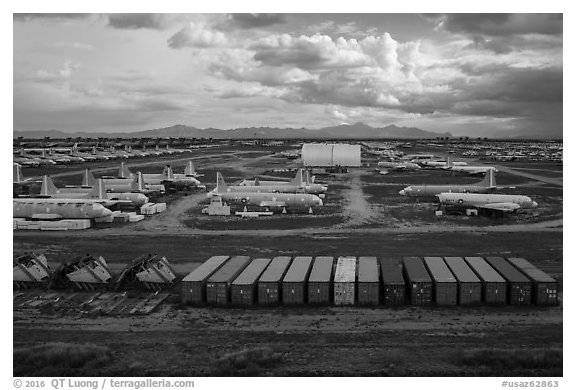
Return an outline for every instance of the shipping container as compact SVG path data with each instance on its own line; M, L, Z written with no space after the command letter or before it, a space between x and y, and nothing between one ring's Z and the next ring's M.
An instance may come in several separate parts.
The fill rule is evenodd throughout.
M250 262L250 258L247 256L236 256L231 258L217 271L207 280L206 287L206 301L212 304L223 305L230 302L230 286L232 282L246 267Z
M432 304L433 290L432 280L421 258L419 257L403 257L403 271L408 288L407 287L408 296L412 305L427 306Z
M533 303L539 305L558 305L558 284L556 280L546 273L535 266L526 259L514 257L507 260L511 263L525 275L529 278L532 283L532 289L531 294Z
M259 304L264 304L268 305L273 304L279 304L281 295L281 284L291 262L291 257L287 256L279 256L274 258L270 264L261 276L258 282L258 300Z
M356 266L356 258L351 256L342 256L337 259L336 269L334 277L334 305L353 305L355 302Z
M285 304L301 304L305 303L306 293L306 287L311 267L312 257L306 257L303 256L299 257L295 257L282 282L282 302Z
M507 288L505 279L489 264L481 257L465 257L465 260L482 282L482 298L484 303L489 304L501 305L506 303Z
M333 257L320 256L315 258L312 270L311 271L308 282L308 303L313 304L329 304L331 300L331 284L334 260Z
M257 281L271 261L271 259L263 258L258 258L253 260L235 280L231 283L231 303L235 305L251 305L255 303L257 296Z
M458 301L458 285L456 279L444 261L442 257L424 257L424 263L432 278L433 286L433 299L436 304L444 306L451 305L456 305Z
M206 302L206 280L219 269L229 258L229 256L212 256L193 271L182 279L181 288L181 296L182 304L201 304Z
M531 304L531 292L532 284L530 280L511 264L507 260L502 257L486 257L485 259L507 282L507 300L510 305L527 305Z
M480 304L482 301L482 284L479 278L472 270L462 257L443 257L446 263L456 278L458 285L458 303L461 305L469 305Z
M382 281L382 303L387 306L393 306L404 305L406 301L406 287L402 271L402 265L393 259L381 259L380 266Z
M358 264L357 300L359 305L379 305L380 290L379 271L378 262L376 257L359 257Z

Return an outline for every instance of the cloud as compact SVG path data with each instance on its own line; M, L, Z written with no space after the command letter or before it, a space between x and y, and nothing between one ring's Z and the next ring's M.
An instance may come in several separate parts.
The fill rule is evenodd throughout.
M562 14L445 14L428 17L438 23L438 27L446 31L454 33L460 33L472 35L491 36L502 36L526 34L561 35L563 28L563 18Z
M35 80L43 82L62 82L70 79L75 71L81 68L81 65L70 60L66 60L62 67L62 68L55 71L51 71L43 69L38 70L35 75Z
M281 24L286 23L286 16L285 14L249 13L238 13L236 14L231 14L231 19L234 24L239 27L245 29L264 27L277 24Z
M66 42L60 41L62 42L54 42L53 47L57 48L70 49L88 51L94 50L94 48L92 45L79 42Z
M146 29L163 30L173 25L173 17L169 14L136 13L129 14L108 14L108 26L119 29Z
M19 22L27 22L33 20L51 20L55 21L74 20L90 18L91 14L71 13L13 13L13 20Z
M208 48L228 45L228 40L225 34L222 32L211 29L202 23L190 22L175 34L168 40L168 46L175 49L188 48Z
M268 97L279 98L287 94L288 92L287 88L281 88L264 86L257 83L248 83L244 82L233 87L215 91L215 96L224 99L235 98L258 97Z

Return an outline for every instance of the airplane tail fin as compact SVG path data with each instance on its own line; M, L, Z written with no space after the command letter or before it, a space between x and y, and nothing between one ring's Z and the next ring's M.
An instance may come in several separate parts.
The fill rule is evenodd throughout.
M170 165L166 165L164 169L162 174L163 178L167 179L168 180L174 180L174 176L173 171Z
M89 169L85 169L85 171L83 177L82 185L85 186L92 186L92 187L96 184L96 180L92 173Z
M224 180L224 179L220 172L217 172L217 181L216 192L220 194L221 193L227 192L228 187Z
M48 175L44 175L41 188L40 195L47 196L49 196L54 195L58 193L58 189L57 188L54 184L52 180Z
M156 151L159 151L160 149L159 145L157 143L156 147Z
M24 154L24 149L22 148L20 148L20 153L19 151L20 156L23 156Z
M295 177L291 182L291 184L295 185L300 186L300 187L304 185L303 178L302 169L298 169L298 171Z
M25 179L22 173L22 167L18 164L14 164L13 167L13 182L16 183L23 182L26 180Z
M451 167L453 164L450 156L448 156L447 159L447 164L445 164L449 167Z
M118 175L119 178L129 178L133 176L133 175L123 162L121 162L121 163Z
M42 156L41 154L42 158L46 158L47 156L46 151L44 148L42 151Z
M254 184L256 186L260 186L260 181L258 177L255 177Z
M92 150L92 154L97 154L97 147L95 146L93 146Z
M106 192L106 188L103 179L97 179L89 195L90 198L102 200L103 199L108 199L107 193Z
M72 147L72 151L73 153L77 153L78 151L78 143L74 143L74 145Z
M490 188L495 188L496 186L496 181L494 169L490 169L488 170L487 170L483 179L479 184L479 185L484 186Z
M311 175L311 171L308 169L306 169L305 172L305 181L307 185L314 184L315 180L315 176L313 175Z
M186 176L194 176L196 173L194 165L192 160L190 160L187 165L184 172Z
M134 191L138 192L142 192L144 189L143 177L141 172L139 171L134 177L132 182L131 189Z
M110 147L110 153L115 153L115 148L112 144Z

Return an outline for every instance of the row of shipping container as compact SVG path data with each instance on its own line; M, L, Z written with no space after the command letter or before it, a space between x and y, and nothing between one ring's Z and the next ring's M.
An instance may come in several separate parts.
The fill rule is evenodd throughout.
M340 305L378 305L395 306L407 303L423 306L435 304L440 305L507 304L516 305L533 304L544 305L554 305L558 303L556 281L523 258L486 257L404 257L402 263L374 257L338 257L335 262L333 257L321 256L316 258L301 256L293 258L286 256L251 259L247 256L213 256L182 280L182 304L238 305L245 306L256 304L267 305L331 304Z

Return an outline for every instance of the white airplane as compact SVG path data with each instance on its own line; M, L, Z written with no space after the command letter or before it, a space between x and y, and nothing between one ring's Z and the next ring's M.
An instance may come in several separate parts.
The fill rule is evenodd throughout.
M294 179L290 181L267 181L259 180L259 178L255 178L255 180L243 180L239 185L239 187L244 187L255 188L257 192L264 192L265 187L273 190L269 192L293 192L286 190L279 190L272 187L285 186L287 190L289 185L296 192L301 192L319 195L322 199L325 195L323 194L329 189L325 185L314 183L314 176L311 177L308 170L304 171L299 169Z
M119 203L127 204L139 207L147 203L149 199L143 193L129 192L106 192L106 188L103 179L96 180L92 187L71 187L57 188L50 177L45 174L43 181L40 195L44 197L74 199L100 199L105 206L110 206Z
M381 170L377 169L379 173L384 175L389 173L391 171L405 171L418 170L422 168L418 164L411 162L400 162L382 161L377 163L379 167L386 168Z
M493 170L495 172L499 172L496 168L492 166L465 166L450 164L442 169L453 171L451 172L459 172L471 175L479 175L487 173L489 170Z
M217 172L217 187L207 195L210 197L219 196L224 201L231 204L252 205L263 207L288 208L309 208L317 206L323 206L323 202L321 198L314 194L298 193L281 193L259 192L247 192L242 191L243 186L238 186L238 191L231 191L226 184L220 172Z
M136 192L148 195L152 193L158 193L162 194L165 193L165 187L163 184L155 185L157 184L152 185L145 183L141 173L139 171L132 179L102 178L104 184L107 191L111 193L123 193ZM82 187L91 187L95 185L96 180L92 173L89 169L86 169L83 178Z
M435 168L445 168L455 166L467 166L468 164L469 163L458 161L452 161L449 156L446 160L427 160L421 161L421 164L426 167Z
M145 185L157 185L166 183L174 181L174 175L171 166L166 166L161 174L142 174L143 179ZM131 172L126 165L122 162L119 169L118 176L119 179L131 179L135 177L134 173Z
M399 192L399 195L411 197L419 197L423 198L428 197L433 197L441 193L485 193L497 188L494 171L490 170L485 176L483 180L477 183L471 184L460 184L452 185L454 184L442 185L410 185Z
M532 209L538 207L537 203L527 196L519 195L493 194L461 193L441 193L437 195L440 204L445 205L459 207L471 207L479 209L506 212L512 212L521 209Z
M59 218L70 219L89 219L105 217L112 215L112 211L102 205L98 200L82 199L63 199L29 198L13 198L13 218L23 218L46 219L51 220Z

